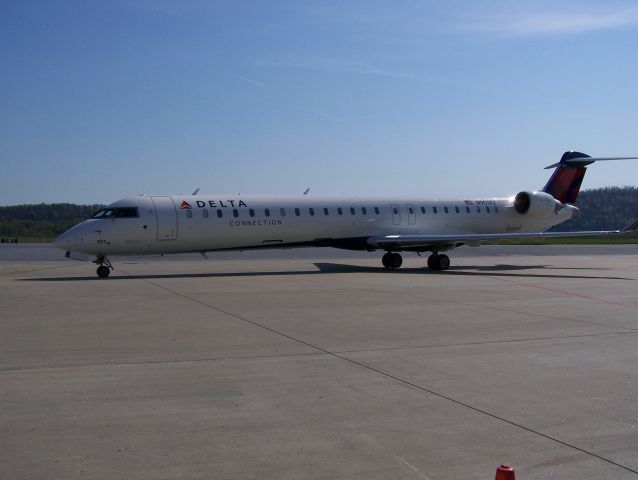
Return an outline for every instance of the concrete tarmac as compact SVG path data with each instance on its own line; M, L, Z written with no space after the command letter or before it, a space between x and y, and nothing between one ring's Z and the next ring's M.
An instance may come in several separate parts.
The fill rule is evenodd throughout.
M609 247L584 249L581 254L562 256L561 247L536 247L460 249L450 255L454 266L447 272L428 272L424 259L406 253L402 270L390 272L380 269L380 255L310 249L286 258L285 252L222 256L119 260L108 280L95 278L95 265L69 260L20 259L3 249L0 259L0 479L490 479L501 462L515 466L518 479L637 479L638 475L638 256Z

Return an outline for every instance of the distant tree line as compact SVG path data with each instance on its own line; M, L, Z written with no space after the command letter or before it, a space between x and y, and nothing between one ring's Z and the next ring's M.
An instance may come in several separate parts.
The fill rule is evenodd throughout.
M621 229L638 219L638 187L606 187L598 189L584 190L578 194L576 205L582 212L577 217L554 227L552 230L561 231L606 230Z
M67 203L49 204L41 204L6 206L0 207L0 238L9 239L32 240L50 240L69 228L87 218L102 207L102 205L79 205Z

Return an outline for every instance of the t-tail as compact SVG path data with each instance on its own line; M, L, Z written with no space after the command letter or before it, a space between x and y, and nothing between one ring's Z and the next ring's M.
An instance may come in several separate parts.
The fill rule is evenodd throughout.
M571 204L575 204L579 191L585 175L587 166L597 161L618 160L637 159L638 157L600 157L594 158L580 152L569 151L564 153L559 162L546 167L545 169L556 168L546 185L543 187L542 191L551 194L554 198L563 203Z

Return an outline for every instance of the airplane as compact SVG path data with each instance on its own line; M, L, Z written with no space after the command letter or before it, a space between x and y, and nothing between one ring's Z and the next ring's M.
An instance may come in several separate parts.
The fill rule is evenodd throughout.
M445 253L463 245L479 246L481 242L508 239L530 239L624 235L638 230L638 221L623 230L567 232L547 232L549 228L572 218L580 212L574 205L588 165L598 161L634 159L638 157L591 157L580 152L568 151L563 154L559 162L547 167L555 169L546 185L539 191L522 191L510 197L438 200L422 198L400 198L325 196L301 195L197 195L199 189L192 195L143 195L121 199L98 211L89 218L60 235L52 244L66 251L67 257L95 256L98 277L107 278L113 268L108 255L147 255L198 252L205 256L208 251L303 247L311 246L370 251L383 250L382 263L386 269L398 269L402 263L401 252L430 253L426 263L432 271L448 270L451 261Z

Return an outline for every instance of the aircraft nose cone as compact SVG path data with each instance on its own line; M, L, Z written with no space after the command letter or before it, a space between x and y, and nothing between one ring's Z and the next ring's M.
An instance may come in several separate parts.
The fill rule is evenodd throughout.
M84 239L85 229L82 223L74 226L67 230L56 238L52 243L55 247L69 251L70 250L75 250L82 245Z
M53 240L52 243L55 247L62 249L66 249L71 246L70 245L69 236L67 232L65 232Z

